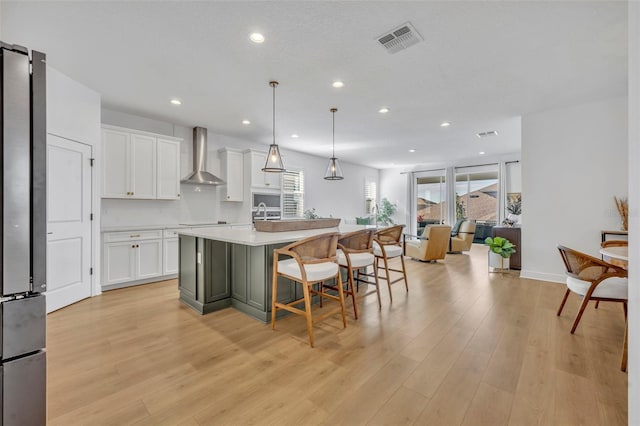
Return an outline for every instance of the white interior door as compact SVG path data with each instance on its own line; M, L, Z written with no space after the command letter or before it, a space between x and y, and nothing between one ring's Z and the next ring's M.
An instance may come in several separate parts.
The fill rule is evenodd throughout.
M90 159L92 148L87 145L49 134L47 140L47 231L48 235L47 254L47 313L91 296L91 279L90 275L91 261L91 198L92 176Z

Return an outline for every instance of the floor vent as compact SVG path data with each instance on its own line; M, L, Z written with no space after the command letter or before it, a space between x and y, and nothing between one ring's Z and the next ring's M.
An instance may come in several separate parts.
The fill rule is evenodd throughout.
M498 134L498 132L494 130L490 131L489 131L477 133L477 135L479 138L483 138L491 136L497 136Z
M386 49L388 53L393 54L398 52L418 43L423 40L421 36L412 25L412 24L408 22L390 31L385 33L377 38L378 42Z

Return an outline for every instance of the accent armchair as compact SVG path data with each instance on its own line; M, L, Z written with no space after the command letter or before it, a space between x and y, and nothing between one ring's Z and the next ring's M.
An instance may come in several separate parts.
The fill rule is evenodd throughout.
M468 220L464 220L461 224L459 229L456 235L452 235L450 239L449 248L449 253L460 253L464 251L469 251L473 242L476 229L476 223Z
M411 240L405 242L405 255L421 261L436 261L440 259L444 260L446 255L450 237L451 230L451 226L445 225L431 225L426 227L422 235L419 240Z

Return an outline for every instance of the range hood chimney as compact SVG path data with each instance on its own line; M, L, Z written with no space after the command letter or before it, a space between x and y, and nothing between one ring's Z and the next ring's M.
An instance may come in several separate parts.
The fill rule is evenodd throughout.
M203 185L220 185L225 183L225 181L218 177L206 171L207 161L207 129L200 127L194 127L193 132L193 172L182 180L181 183Z

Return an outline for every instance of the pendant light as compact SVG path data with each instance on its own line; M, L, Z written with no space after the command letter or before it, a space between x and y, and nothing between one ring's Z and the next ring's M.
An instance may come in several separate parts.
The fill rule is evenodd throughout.
M333 135L332 152L332 156L329 161L329 162L324 178L326 180L342 180L344 179L340 165L335 155L335 113L337 112L337 108L331 108L329 112L332 112L333 118Z
M285 172L285 170L278 146L276 143L275 130L275 90L279 83L276 81L270 81L269 84L273 89L273 141L269 148L264 168L262 168L262 172L271 172L280 173Z

